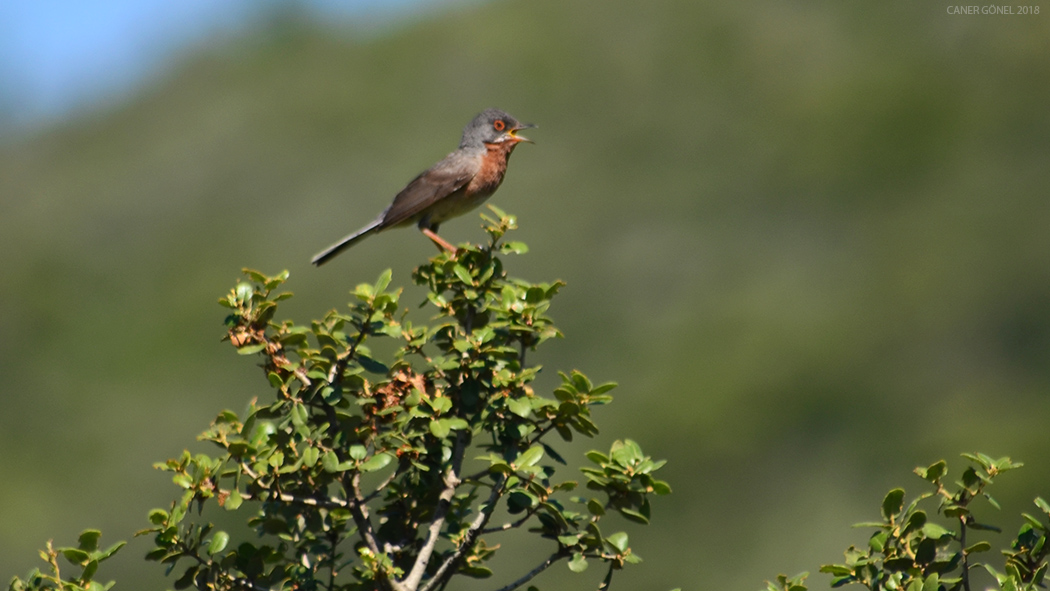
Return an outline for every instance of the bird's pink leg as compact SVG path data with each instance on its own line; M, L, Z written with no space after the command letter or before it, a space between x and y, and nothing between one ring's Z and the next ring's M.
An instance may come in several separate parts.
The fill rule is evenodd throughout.
M438 247L451 253L455 253L458 249L453 245L446 241L433 231L428 228L421 228L421 232L435 243Z

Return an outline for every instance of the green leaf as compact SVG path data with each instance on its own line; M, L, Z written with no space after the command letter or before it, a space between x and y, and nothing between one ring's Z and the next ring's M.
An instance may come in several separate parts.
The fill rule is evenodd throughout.
M489 471L495 473L511 474L513 470L510 465L502 461L495 461L490 464Z
M610 452L610 458L619 465L626 467L641 461L644 457L640 447L637 443L630 439L626 439L622 441L615 441L611 447ZM585 421L585 417L578 417L582 424Z
M177 590L185 589L191 585L199 567L195 565L189 567L179 579L174 582L173 587Z
M941 460L925 468L916 468L915 472L928 481L935 482L947 473L947 466L945 460Z
M97 571L98 567L98 560L91 560L84 568L82 575L79 577L82 581L87 582L91 580ZM88 588L90 589L90 585Z
M150 510L148 518L151 523L155 525L161 525L165 523L169 517L169 513L165 510L157 508Z
M869 548L875 552L882 552L889 535L889 531L877 531L869 539Z
M590 513L595 516L600 517L604 515L605 511L604 507L601 502L594 498L587 501L587 508Z
M629 520L639 523L647 525L649 524L649 518L640 512L625 508L622 508L618 510L623 516Z
M562 535L557 537L558 542L564 546L569 547L575 546L579 541L579 536L574 534L572 535Z
M1041 497L1036 497L1034 501L1038 508L1049 515L1050 515L1050 504Z
M98 549L98 541L101 535L101 531L92 529L88 529L83 531L79 536L78 541L78 548L87 552L92 552Z
M514 490L507 497L507 509L509 514L516 514L533 507L537 503L538 499L532 494L522 490Z
M955 535L951 531L943 527L936 523L928 522L922 528L923 535L927 537L935 540L948 535Z
M624 532L617 532L606 537L606 541L621 553L625 552L628 547L628 534Z
M321 458L323 468L325 472L334 473L339 471L339 461L336 453L328 450Z
M456 276L460 279L460 281L468 285L474 285L473 279L467 269L461 265L457 264L453 266L453 271Z
M238 490L233 490L223 505L224 509L231 511L235 510L242 505L244 498Z
M451 431L458 430L469 429L469 423L464 419L457 417L452 418L442 419L443 421L447 421L448 427Z
M537 445L530 448L524 452L515 460L514 465L519 468L530 466L534 465L540 461L544 455L544 451L542 447Z
M475 566L464 567L460 568L459 573L472 578L487 578L493 576L493 571L487 567L479 565L473 565Z
M528 398L507 398L507 406L511 412L520 417L525 418L529 417L532 411L532 406Z
M448 412L452 406L452 401L449 397L439 396L428 400L428 404L434 409L436 413L441 414Z
M605 464L609 462L609 458L604 454L598 451L593 450L589 451L585 454L588 459L597 464Z
M389 373L389 368L384 364L369 357L359 353L356 357L357 362L367 371L374 374L385 375Z
M574 370L571 377L574 387L580 392L590 392L593 388L589 379L582 373Z
M303 466L310 467L314 466L317 462L320 456L320 451L318 448L310 446L303 450L302 461Z
M900 488L895 488L890 491L883 500L882 507L882 515L886 520L890 520L900 512L903 506L903 498L905 494L904 490Z
M541 442L540 444L543 448L547 456L553 460L563 465L567 465L566 460L555 450L550 446L546 444Z
M382 272L382 273L374 286L374 293L380 293L384 291L389 284L391 280L392 276L392 270L388 268Z
M79 566L86 564L89 559L88 553L77 548L58 548L59 551L71 564Z
M582 553L575 553L568 563L568 566L571 571L577 573L581 573L585 571L588 565L586 559Z
M984 552L991 550L991 544L986 541L980 541L963 550L967 555L975 553Z
M363 472L371 472L379 470L390 464L394 459L391 454L384 452L372 456L370 459L361 464L360 469Z
M528 246L524 242L512 241L502 245L500 249L504 254L524 254L528 252Z
M275 451L268 459L267 463L274 468L279 468L283 465L284 461L284 456L283 452L279 451Z
M100 553L96 554L96 557L100 563L110 556L117 553L123 547L127 546L127 542L119 542L116 544L114 544Z
M229 534L220 530L214 534L207 548L207 553L213 555L223 551L227 546L229 539Z
M351 458L359 461L367 457L368 453L367 449L364 445L356 444L351 446L350 447L348 453Z
M431 420L429 424L429 430L432 435L440 439L443 439L449 435L451 429L447 420L441 419Z
M238 348L236 352L240 355L249 355L257 353L265 349L266 347L266 343L257 343L259 344L246 345Z

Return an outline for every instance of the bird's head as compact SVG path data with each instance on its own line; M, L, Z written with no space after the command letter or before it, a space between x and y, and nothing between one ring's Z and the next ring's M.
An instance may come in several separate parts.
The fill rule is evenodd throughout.
M498 144L512 141L512 145L522 142L531 142L533 141L519 134L520 130L537 127L533 124L521 123L512 116L504 111L497 109L488 109L477 115L465 128L460 147L481 147L485 144Z

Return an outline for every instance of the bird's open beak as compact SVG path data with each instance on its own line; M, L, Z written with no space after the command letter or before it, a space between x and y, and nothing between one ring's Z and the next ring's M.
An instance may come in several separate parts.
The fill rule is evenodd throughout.
M520 124L507 132L509 136L516 141L523 142L534 143L532 140L524 136L518 135L518 132L523 129L534 128L538 126L530 123L531 124Z

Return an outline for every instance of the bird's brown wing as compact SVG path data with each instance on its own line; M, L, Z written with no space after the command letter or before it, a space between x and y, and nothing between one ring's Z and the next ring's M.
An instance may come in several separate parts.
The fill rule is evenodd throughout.
M460 152L453 152L430 169L422 173L414 179L396 196L391 204L381 215L381 224L383 228L395 226L417 220L427 208L466 185L480 170L480 158Z

